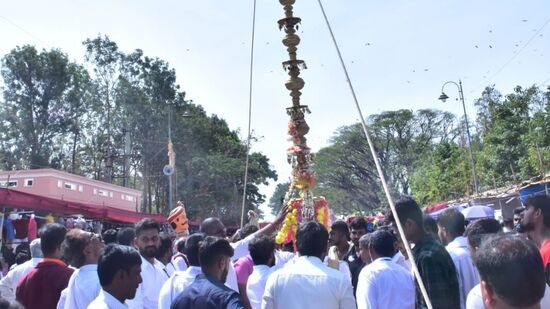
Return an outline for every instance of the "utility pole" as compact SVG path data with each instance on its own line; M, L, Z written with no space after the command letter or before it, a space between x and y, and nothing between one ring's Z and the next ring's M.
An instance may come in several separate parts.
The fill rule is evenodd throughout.
M167 144L168 152L168 165L164 166L163 172L168 178L169 183L168 201L169 211L172 211L173 207L173 175L175 168L175 163L176 155L174 151L173 146L171 139L171 103L169 103L168 108L168 146Z
M109 183L112 183L113 169L113 157L111 139L111 116L109 96L109 88L107 84L107 94L106 98L107 108L107 149L105 169L105 181Z
M169 193L168 199L169 212L174 208L174 182L176 183L176 187L175 189L177 194L177 181L176 159L176 155L171 138L171 124L172 112L171 108L173 103L168 104L168 143L167 147L168 151L168 164L164 166L163 171L164 175L168 176L169 186ZM188 118L192 117L191 113L187 111L179 117ZM173 180L175 176L175 181Z
M124 153L124 165L123 186L125 187L129 187L129 178L130 160L129 160L131 148L130 133L128 130L124 129L125 142Z

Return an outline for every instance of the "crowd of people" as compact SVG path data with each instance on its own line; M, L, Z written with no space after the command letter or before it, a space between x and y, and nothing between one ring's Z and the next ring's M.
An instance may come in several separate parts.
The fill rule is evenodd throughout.
M304 222L298 227L295 242L277 246L274 237L288 210L286 206L273 222L261 228L253 224L246 225L229 240L223 222L217 218L208 218L202 222L199 232L182 239L174 239L161 231L161 223L145 218L131 228L105 231L100 235L76 228L68 230L65 226L55 223L45 224L29 246L31 259L12 268L0 282L0 308L52 309L57 308L73 309L136 308L156 309L213 308L281 309L292 308L429 308L471 309L486 308L550 308L550 207L550 196L536 194L523 202L525 207L515 213L514 222L517 226L504 228L495 218L485 218L467 222L462 214L454 209L445 210L436 221L424 214L414 199L403 197L395 201L396 217L390 212L383 223L375 229L363 217L357 217L349 224L343 221L335 221L328 229L318 222ZM404 248L404 241L412 246L411 257ZM401 222L404 240L398 232L397 221ZM419 277L413 275L415 268Z

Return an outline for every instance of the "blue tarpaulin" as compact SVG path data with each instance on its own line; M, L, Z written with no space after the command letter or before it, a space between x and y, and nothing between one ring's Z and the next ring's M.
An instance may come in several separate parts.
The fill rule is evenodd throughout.
M550 182L546 181L548 182L542 182L531 184L521 188L519 194L520 192L520 198L522 202L524 202L526 198L527 198L532 195L545 193L549 195L550 189Z

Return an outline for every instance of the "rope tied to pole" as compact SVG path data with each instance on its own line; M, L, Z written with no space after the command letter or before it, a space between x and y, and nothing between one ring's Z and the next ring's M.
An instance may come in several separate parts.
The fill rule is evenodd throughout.
M361 120L362 127L370 149L371 154L375 163L384 191L396 223L399 233L411 262L413 273L416 279L425 302L429 309L433 308L426 289L415 262L410 245L405 236L401 221L398 215L385 178L380 162L373 144L360 106L345 64L337 42L329 21L324 9L322 2L318 0L318 2L335 47L349 87L352 94L357 111Z
M240 227L242 228L244 224L245 209L248 178L249 160L250 147L251 135L251 125L252 103L253 70L254 58L255 35L256 13L256 8L257 0L253 0L252 32L251 37L250 65L249 78L249 95L248 118L248 126L246 146L245 172L244 177L243 190L242 201L241 218Z

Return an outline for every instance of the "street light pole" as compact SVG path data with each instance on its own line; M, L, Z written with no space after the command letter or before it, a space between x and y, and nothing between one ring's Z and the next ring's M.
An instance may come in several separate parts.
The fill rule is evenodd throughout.
M474 185L474 192L479 195L479 189L478 182L475 169L475 160L473 155L471 137L469 129L469 124L465 104L462 86L461 79L458 84L453 81L448 81L443 84L442 89L442 93L439 98L443 103L449 98L444 92L444 87L448 84L453 84L458 87L459 93L459 97L461 101L463 108L465 123L468 142L468 146L469 152L472 168L472 173Z

